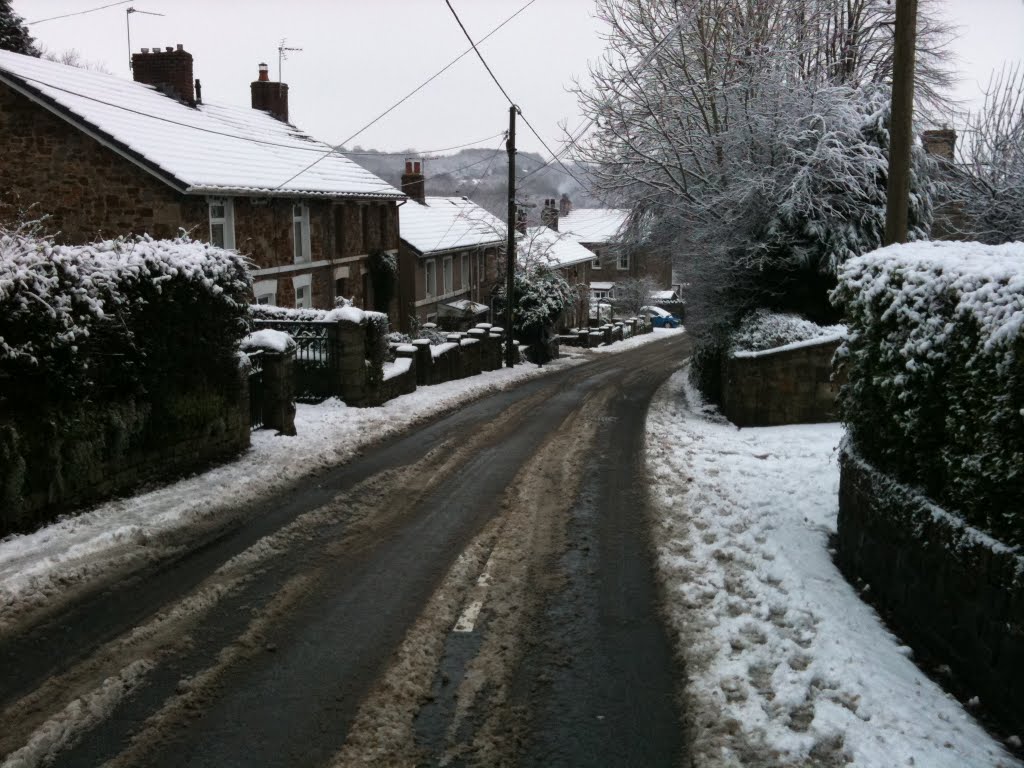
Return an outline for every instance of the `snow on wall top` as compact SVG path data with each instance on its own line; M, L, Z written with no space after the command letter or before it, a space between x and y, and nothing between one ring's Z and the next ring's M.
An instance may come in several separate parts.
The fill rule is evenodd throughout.
M154 87L110 75L0 50L0 81L47 107L66 120L112 145L122 154L134 155L138 164L184 191L201 194L308 195L314 196L402 198L402 193L349 159L333 153L311 169L302 171L331 147L262 111L244 107L201 104L193 108L166 96Z
M625 223L630 211L623 209L584 208L576 208L559 219L559 231L569 234L584 243L607 243L613 240Z
M504 244L506 237L506 224L475 203L463 197L428 197L423 204L410 200L399 208L400 224L400 237L421 254L425 254L462 248Z
M523 262L532 262L549 265L557 268L594 260L594 253L586 248L574 237L564 232L557 232L545 226L528 227L526 235L521 237L518 244L518 261Z

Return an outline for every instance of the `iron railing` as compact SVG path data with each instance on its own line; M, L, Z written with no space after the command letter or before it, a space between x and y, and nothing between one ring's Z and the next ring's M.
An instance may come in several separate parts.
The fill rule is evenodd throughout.
M256 350L248 353L247 352L250 365L248 380L250 418L250 430L256 430L264 426L263 403L264 399L263 360L263 350Z
M318 403L328 398L339 394L339 376L338 372L340 351L337 323L324 321L255 320L254 324L257 329L268 328L283 331L289 334L296 342L295 359L293 371L296 401L306 403Z

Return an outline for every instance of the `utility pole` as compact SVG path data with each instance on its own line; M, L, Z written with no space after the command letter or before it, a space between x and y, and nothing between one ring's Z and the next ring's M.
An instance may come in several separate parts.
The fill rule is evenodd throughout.
M505 332L506 336L506 366L510 368L514 367L513 312L514 282L516 251L516 231L517 209L515 198L515 184L516 154L515 135L517 106L509 107L509 132L506 144L508 156L508 195L506 267L507 267Z
M909 184L912 142L917 5L917 0L896 0L891 111L890 122L890 147L887 195L885 245L907 241Z

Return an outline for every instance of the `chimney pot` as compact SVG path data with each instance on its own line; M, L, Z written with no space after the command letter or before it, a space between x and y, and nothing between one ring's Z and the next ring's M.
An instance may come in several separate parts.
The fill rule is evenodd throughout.
M132 55L132 67L133 79L137 82L152 86L173 98L188 105L195 106L195 98L193 68L193 56L182 47L176 51L172 46L163 50L159 47L143 48L141 53Z
M197 78L194 82L194 88L196 103L201 105L202 101L202 88L200 80Z
M173 46L166 46L165 49L166 52L173 52L174 50Z
M401 180L401 188L404 193L421 204L425 204L425 180L422 172L423 165L421 160L411 159L406 159L406 173L403 174Z
M283 83L271 83L269 77L269 68L265 62L260 62L259 67L259 73L258 80L251 83L251 104L252 108L269 112L275 118L283 122L288 122L288 85Z
M183 48L183 44L179 43L176 46L176 50L179 51L179 52L184 50Z

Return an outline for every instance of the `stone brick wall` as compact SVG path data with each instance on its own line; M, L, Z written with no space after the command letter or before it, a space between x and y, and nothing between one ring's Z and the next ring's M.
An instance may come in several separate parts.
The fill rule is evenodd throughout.
M871 586L870 594L900 637L921 655L951 668L957 688L979 696L985 710L995 716L1009 733L1024 733L1024 711L1018 698L1024 687L1024 553L1015 553L966 528L955 519L845 450L840 457L841 468L837 552L838 563L849 580L862 580Z
M58 232L60 241L75 243L88 242L98 237L148 233L157 238L173 237L181 226L189 228L208 221L207 205L204 199L192 199L179 194L147 173L14 91L0 84L0 194L6 203L23 206L39 203L33 212L50 214L47 230Z
M836 398L842 379L832 381L832 358L841 341L827 340L818 344L787 349L769 350L750 356L728 357L723 361L722 412L737 426L770 426L787 424L828 422L837 420Z
M76 411L43 412L0 420L0 534L31 529L76 508L133 490L146 483L171 479L236 455L248 447L250 434L247 371L240 371L237 390L229 392L198 391L178 394L165 410L174 413L180 426L172 435L163 430L154 438L153 407L146 402L128 399L117 403L91 404Z

